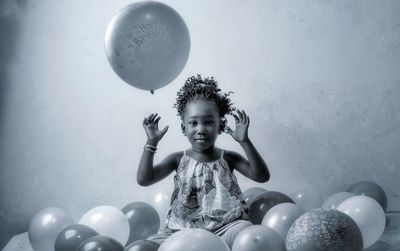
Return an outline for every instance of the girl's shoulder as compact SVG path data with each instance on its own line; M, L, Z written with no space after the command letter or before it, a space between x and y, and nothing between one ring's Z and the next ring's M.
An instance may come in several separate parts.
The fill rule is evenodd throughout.
M226 162L228 165L231 171L233 171L235 168L235 164L238 160L243 158L239 153L232 151L224 150L224 152L223 157Z
M234 151L224 150L224 154L223 155L226 161L227 160L234 160L234 159L242 157L240 154Z
M175 152L168 155L166 158L167 159L175 164L175 165L177 168L184 154L184 152L182 151L178 151L180 152Z

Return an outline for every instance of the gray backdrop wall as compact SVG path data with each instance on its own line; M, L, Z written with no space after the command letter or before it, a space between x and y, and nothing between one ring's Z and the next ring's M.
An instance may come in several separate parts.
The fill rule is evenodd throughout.
M30 219L41 209L51 206L64 207L77 221L88 209L101 205L111 205L120 208L132 201L145 201L152 204L161 212L167 207L172 181L172 176L150 187L140 187L136 182L136 170L146 137L140 121L148 114L157 111L162 117L161 126L170 125L170 130L159 145L156 161L160 160L170 152L186 149L190 145L180 132L179 120L173 107L176 92L188 76L199 73L205 76L215 76L224 91L234 91L232 98L236 106L246 110L251 118L250 136L270 167L271 179L268 183L258 184L238 175L243 190L253 186L261 186L267 189L288 192L305 184L311 184L325 196L343 190L356 181L371 180L383 186L388 196L388 210L399 209L400 154L400 5L400 1L336 1L227 1L164 1L179 12L189 27L192 42L191 53L186 67L176 80L154 94L136 89L122 82L108 64L104 49L104 34L108 21L121 8L134 1L118 0L114 1L80 0L56 1L47 0L31 1L2 0L0 11L1 42L0 46L1 88L0 129L1 247L15 234L27 231ZM227 135L221 135L218 146L243 153L239 146Z

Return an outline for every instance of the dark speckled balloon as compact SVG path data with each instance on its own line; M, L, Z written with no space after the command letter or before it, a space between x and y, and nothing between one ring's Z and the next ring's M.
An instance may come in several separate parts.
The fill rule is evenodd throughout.
M286 240L287 251L363 251L363 242L360 230L355 222L347 215L337 210L315 209L304 214L297 219L290 228Z

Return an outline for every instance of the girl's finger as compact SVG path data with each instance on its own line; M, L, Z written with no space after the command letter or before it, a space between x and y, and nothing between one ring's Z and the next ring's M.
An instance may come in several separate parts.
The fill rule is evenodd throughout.
M239 121L239 118L236 114L232 113L232 115L234 118L236 123L239 123L240 119Z
M243 115L241 111L239 110L237 110L238 116L239 114L240 121L244 120L243 119Z
M161 118L162 117L157 117L153 123L155 124L159 124L158 123Z
M148 122L153 114L148 115L146 118Z
M244 118L244 122L246 125L248 121L248 117L244 110L242 110L242 111Z
M143 123L143 125L147 125L148 123L148 119L146 118L144 118Z
M154 120L158 114L156 113L154 114L152 114L150 119L149 120L150 123L154 123Z

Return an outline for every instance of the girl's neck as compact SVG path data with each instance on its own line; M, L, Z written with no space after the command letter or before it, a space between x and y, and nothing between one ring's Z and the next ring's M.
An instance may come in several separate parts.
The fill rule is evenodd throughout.
M214 146L211 147L203 150L195 149L191 148L187 153L189 156L199 161L211 161L215 160L219 158L220 149Z

